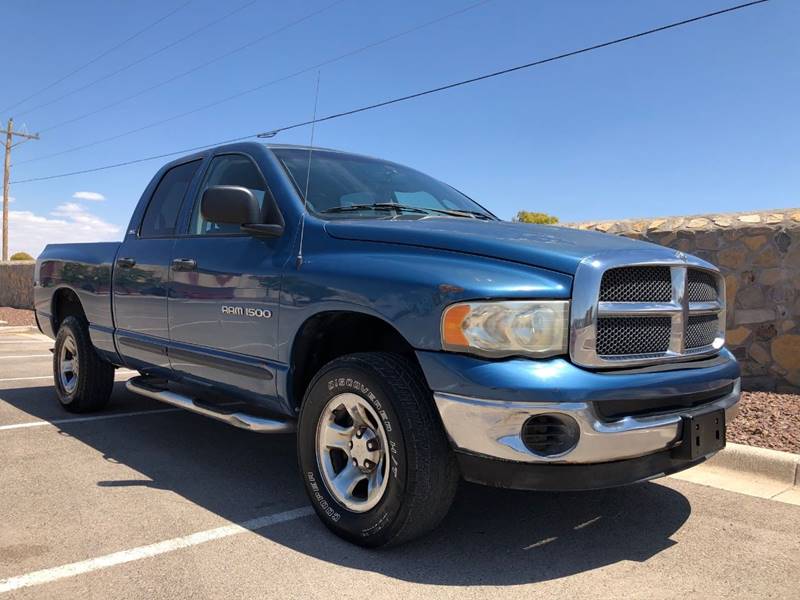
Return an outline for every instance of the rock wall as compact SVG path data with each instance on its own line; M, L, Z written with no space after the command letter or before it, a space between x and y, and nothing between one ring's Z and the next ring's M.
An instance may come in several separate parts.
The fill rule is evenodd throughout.
M718 266L725 276L727 301L727 345L741 362L745 389L795 392L800 391L800 208L750 213L720 214L619 221L608 221L567 224L580 229L589 229L644 240L696 255Z
M33 284L35 261L12 261L4 262L0 261L0 306L25 309L33 309Z

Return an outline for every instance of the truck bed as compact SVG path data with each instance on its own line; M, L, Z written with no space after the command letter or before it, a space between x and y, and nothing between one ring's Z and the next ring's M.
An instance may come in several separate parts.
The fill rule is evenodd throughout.
M34 302L40 327L45 334L54 337L51 320L54 293L65 293L69 289L78 297L89 322L93 342L100 348L107 348L109 340L113 349L112 337L114 324L112 313L111 291L113 266L120 244L119 242L49 244L37 259L34 281Z

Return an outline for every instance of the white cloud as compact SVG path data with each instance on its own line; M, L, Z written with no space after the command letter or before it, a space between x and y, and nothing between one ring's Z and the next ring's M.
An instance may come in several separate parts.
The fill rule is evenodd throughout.
M104 201L106 197L102 194L97 192L87 191L76 191L72 196L72 198L81 200L92 201Z
M9 204L15 202L16 198L14 197L9 196L8 199Z
M35 257L41 252L46 244L53 243L89 242L96 241L115 241L121 239L121 227L107 222L93 214L84 207L75 203L66 203L58 206L49 216L42 216L29 211L9 211L9 244L11 253L25 251Z

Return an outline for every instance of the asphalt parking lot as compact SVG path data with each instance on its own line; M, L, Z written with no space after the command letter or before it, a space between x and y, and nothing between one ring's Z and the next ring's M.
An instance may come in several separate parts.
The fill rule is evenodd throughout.
M50 341L33 333L0 335L0 597L31 598L355 598L616 597L671 598L688 596L798 598L800 587L800 507L732 493L669 479L614 490L564 494L524 493L462 485L451 514L434 534L414 543L390 550L368 551L347 544L330 534L310 511L296 469L294 437L255 434L132 395L122 384L131 372L119 371L111 407L100 415L74 416L60 410L52 388Z

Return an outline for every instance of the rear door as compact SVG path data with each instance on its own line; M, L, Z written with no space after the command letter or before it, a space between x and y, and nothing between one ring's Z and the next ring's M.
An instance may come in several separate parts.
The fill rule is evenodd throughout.
M169 303L170 357L173 370L185 378L213 382L218 389L221 384L269 406L275 401L277 368L277 331L281 268L286 259L286 240L278 238L258 238L242 233L239 227L206 221L200 213L200 202L204 190L211 186L230 185L248 187L261 202L264 222L271 222L274 216L267 213L276 209L272 202L263 202L271 193L260 169L251 157L242 153L227 153L212 157L196 193L187 232L176 240L171 267L171 287Z
M119 250L113 272L113 297L117 344L120 352L130 367L144 370L153 369L169 370L169 365L166 350L169 335L167 314L168 302L169 269L181 205L203 160L194 160L171 167L164 172L148 199L142 199L148 203L139 222L129 231Z

